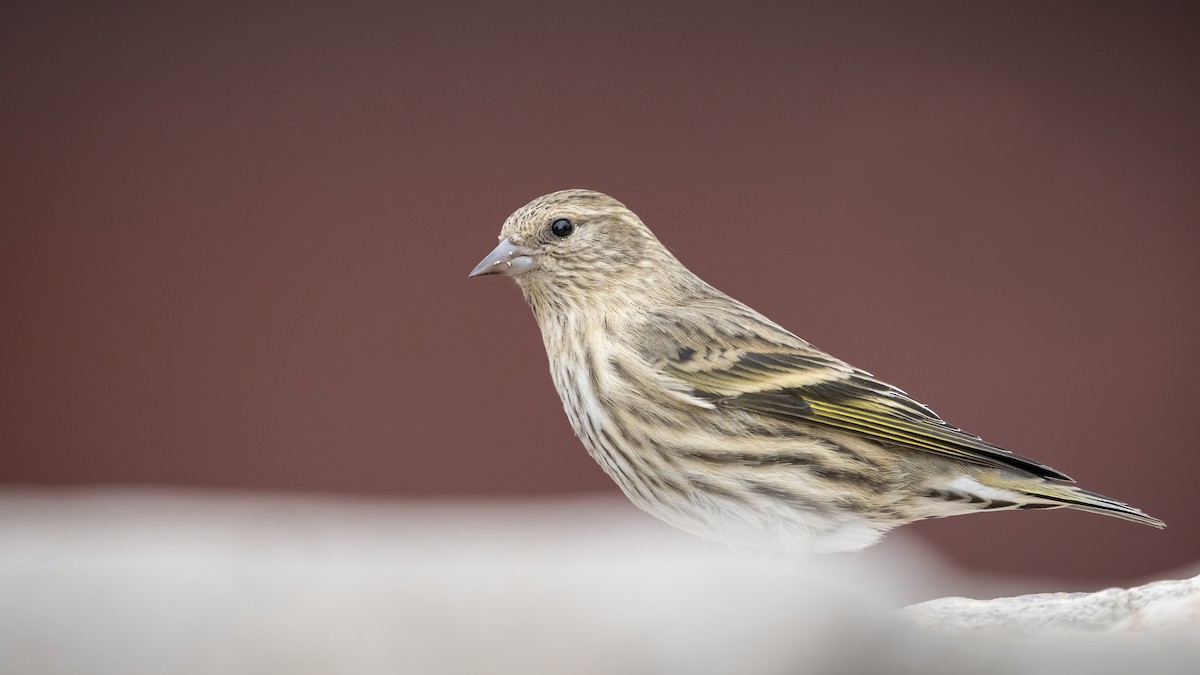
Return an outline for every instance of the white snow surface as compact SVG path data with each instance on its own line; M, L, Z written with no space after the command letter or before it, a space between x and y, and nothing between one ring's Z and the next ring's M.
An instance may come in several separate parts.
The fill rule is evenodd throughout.
M115 489L8 489L0 490L0 674L337 674L546 673L556 674L721 673L1189 673L1200 672L1200 621L1196 579L1086 596L1056 594L990 601L948 598L897 612L908 603L936 597L956 574L901 535L865 554L785 559L728 550L678 533L619 501L551 500L516 502L416 502L228 493Z

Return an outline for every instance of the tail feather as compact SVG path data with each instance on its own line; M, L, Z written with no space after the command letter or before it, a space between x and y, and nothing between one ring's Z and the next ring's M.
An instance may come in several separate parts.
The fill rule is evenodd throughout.
M1165 523L1130 505L1078 487L1044 480L1015 479L998 475L980 476L976 478L981 484L1014 492L1029 498L1014 508L1069 508L1123 519L1161 529L1166 527Z

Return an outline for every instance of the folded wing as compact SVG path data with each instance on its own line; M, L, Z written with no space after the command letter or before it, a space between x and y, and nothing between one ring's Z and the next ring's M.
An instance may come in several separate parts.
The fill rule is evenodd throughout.
M690 385L696 396L721 408L736 409L803 424L812 424L835 428L893 446L937 454L978 465L1015 469L1040 477L1070 481L1069 477L1054 469L991 444L940 419L933 411L902 391L819 350L746 308L747 315L723 316L710 311L680 310L654 313L647 325L646 356L663 374Z

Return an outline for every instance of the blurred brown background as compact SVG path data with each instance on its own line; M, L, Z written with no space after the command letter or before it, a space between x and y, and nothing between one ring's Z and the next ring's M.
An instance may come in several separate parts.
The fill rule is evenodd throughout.
M1129 501L1168 521L1165 533L1077 512L999 514L924 523L914 528L957 561L977 570L1101 581L1137 578L1200 560L1196 491L1200 274L1200 20L1194 6L1150 3L801 3L566 6L312 2L284 4L9 5L0 21L0 185L0 480L11 485L125 483L412 496L492 496L616 491L573 438L551 385L536 326L511 282L465 279L510 212L541 193L567 187L598 188L626 202L698 274L810 340L917 395L957 425L1064 470L1089 488Z

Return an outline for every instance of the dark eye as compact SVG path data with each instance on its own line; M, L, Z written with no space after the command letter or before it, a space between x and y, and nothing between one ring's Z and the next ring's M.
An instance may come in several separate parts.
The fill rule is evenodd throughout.
M567 219L560 218L554 221L550 226L550 230L553 235L560 238L564 238L570 236L574 230L574 225Z

